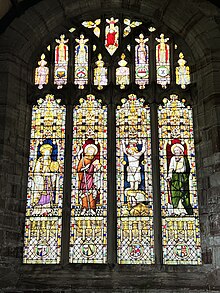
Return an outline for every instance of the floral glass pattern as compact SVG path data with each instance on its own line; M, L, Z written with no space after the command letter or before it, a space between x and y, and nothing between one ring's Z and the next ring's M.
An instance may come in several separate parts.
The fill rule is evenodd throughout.
M84 21L82 24L84 27L93 29L93 32L99 39L100 35L100 30L99 26L101 22L101 19L96 19L94 22L90 20L91 21Z

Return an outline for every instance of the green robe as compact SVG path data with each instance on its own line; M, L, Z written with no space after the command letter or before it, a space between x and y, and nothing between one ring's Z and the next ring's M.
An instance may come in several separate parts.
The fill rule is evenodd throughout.
M188 158L184 155L184 160L186 168L185 172L178 173L174 170L172 171L171 186L171 201L174 208L177 208L180 200L181 200L184 207L188 215L192 215L193 214L193 210L191 205L190 202L189 181L190 169Z

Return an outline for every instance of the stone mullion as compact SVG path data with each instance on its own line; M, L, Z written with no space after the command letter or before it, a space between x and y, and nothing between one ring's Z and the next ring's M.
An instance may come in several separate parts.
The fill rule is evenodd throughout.
M72 114L73 108L72 110L72 105L68 105L66 106L66 110L65 145L65 149L64 172L64 179L63 198L62 221L62 230L61 253L61 264L63 265L68 264L69 260L69 252L70 232L70 228L71 206L71 185L72 163L72 131L73 127Z
M52 43L50 47L51 58L49 69L49 85L52 86L54 85L54 76L55 60L55 49L56 45L55 41L53 42Z
M108 149L108 171L107 175L108 183L108 192L107 213L108 211L107 220L107 263L113 264L117 262L117 212L116 189L116 136L115 113L116 108L115 104L111 103L108 106L108 137L107 141Z
M160 175L159 152L159 146L158 123L158 114L157 109L158 107L156 103L152 103L154 104L151 104L151 137L152 159L152 173L153 195L153 210L154 232L154 244L155 260L155 264L159 265L162 264L163 260L162 255L162 231L161 208L161 202L160 179Z
M155 38L154 34L150 34L149 39L150 40L146 43L149 47L149 84L152 84L157 82L156 69L156 45ZM154 98L156 97L152 97L150 98Z
M67 81L69 84L73 84L74 80L75 61L75 56L74 51L75 53L74 46L74 38L72 34L70 34L69 37L69 42L67 43L69 52L68 51L69 56L68 65L68 76Z
M172 40L169 45L170 45L170 81L171 79L170 83L172 87L175 86L175 71L174 56L175 50L174 45L174 41Z

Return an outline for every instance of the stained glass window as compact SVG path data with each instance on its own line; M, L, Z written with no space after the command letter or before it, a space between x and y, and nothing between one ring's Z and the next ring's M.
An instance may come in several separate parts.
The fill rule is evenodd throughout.
M87 263L105 263L107 255L107 107L101 105L101 101L97 101L93 95L88 95L86 99L80 99L80 106L76 106L73 112L73 144L72 167L72 187L71 210L70 255L70 262Z
M68 63L68 47L67 42L68 44L68 39L65 39L65 35L61 35L60 38L61 39L56 39L56 43L58 43L58 44L55 49L55 59L54 78L54 84L57 85L57 88L61 88L67 83Z
M148 40L148 38L145 39L143 34L140 34L139 37L134 40L139 44L135 46L135 83L138 84L140 89L144 89L146 84L150 83L149 82L149 64L148 47L146 43Z
M82 33L80 36L80 39L76 39L77 44L78 43L75 48L75 84L77 84L81 90L85 87L83 86L88 83L88 47L86 44L89 40L84 38L84 36Z
M131 95L126 99L122 99L122 106L118 106L116 114L116 146L117 150L116 159L117 170L116 174L117 182L117 205L118 225L117 229L118 233L118 262L121 264L137 264L146 263L150 264L154 262L154 254L153 249L154 245L153 232L153 210L152 206L153 202L152 190L151 151L150 110L148 106L144 106L144 100L138 99L135 95Z
M64 165L65 123L65 107L59 105L59 101L56 101L52 95L47 95L45 99L40 99L37 105L33 107L32 114L31 139L30 144L27 203L26 210L24 256L22 262L32 264L55 264L60 262L62 222L62 209Z
M158 33L155 25L127 18L109 15L76 24L48 46L47 56L55 56L55 64L53 58L47 58L42 54L34 75L35 90L39 94L43 88L54 88L53 84L59 89L66 85L64 90L54 90L56 96L61 95L69 113L73 112L73 116L67 115L67 137L64 136L65 110L51 94L40 100L33 110L27 208L25 236L24 263L60 263L61 229L71 237L69 246L62 245L64 251L61 255L66 259L69 252L69 263L106 263L116 259L119 264L201 264L201 259L195 165L195 154L193 136L192 109L176 96L172 95L159 104L160 99L165 89L170 93L174 82L179 93L189 94L190 69L186 60L193 60L183 57L184 50L170 37ZM63 221L69 228L62 227L62 199L64 160L67 177L65 184L65 218L68 201L71 209L70 224ZM66 158L64 158L64 137L68 143ZM49 76L49 69L54 68L54 81ZM108 199L108 238L107 235L107 195ZM111 241L117 233L117 241ZM107 185L107 164L109 181ZM107 240L110 247L107 254ZM159 130L157 123L157 113L159 121ZM162 215L162 225L159 216ZM107 138L109 143L107 152ZM107 154L110 159L107 163Z
M171 95L169 99L164 99L164 106L159 107L158 115L159 123L160 157L160 172L162 211L163 254L165 264L201 264L200 240L198 212L198 203L196 177L195 162L195 152L193 134L193 123L192 110L189 106L185 106L184 101L180 101L176 95Z
M167 42L170 39L164 37L164 34L162 34L161 33L160 38L156 38L156 40L159 44L156 47L156 61L157 79L157 83L161 85L162 85L163 88L166 88L167 84L171 83L170 82L170 48Z

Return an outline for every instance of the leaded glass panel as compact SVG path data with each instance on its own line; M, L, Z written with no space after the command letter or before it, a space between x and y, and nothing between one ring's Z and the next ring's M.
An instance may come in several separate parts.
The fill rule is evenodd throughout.
M96 19L94 22L90 20L91 21L84 21L82 24L84 27L93 29L93 32L99 39L100 35L100 30L99 26L101 22L101 19Z
M63 87L67 82L68 66L68 46L67 44L69 40L67 39L65 39L65 35L62 35L61 34L60 39L56 39L56 43L58 43L58 44L55 48L55 58L54 77L54 84L58 86L57 87L58 89Z
M124 89L126 85L129 85L130 81L130 70L128 66L127 65L128 62L125 59L126 57L124 53L121 55L121 59L118 63L119 66L120 67L116 68L116 85L120 85L120 89Z
M58 101L56 101L52 95L47 95L45 99L40 99L37 105L33 107L32 114L32 119L30 149L29 164L27 197L26 216L25 226L24 249L23 262L30 264L55 264L60 263L62 222L63 181L64 171L64 156L65 134L65 115L66 111L64 106L60 106Z
M117 213L117 228L118 248L117 252L118 256L118 262L121 264L141 264L145 263L150 264L154 262L153 210L152 182L151 153L151 147L150 114L150 110L148 106L144 106L144 100L138 99L135 95L131 95L126 99L122 99L122 106L118 106L116 113L116 159Z
M156 47L156 63L157 79L157 83L161 85L165 89L170 82L170 47L167 43L169 39L164 37L164 34L162 34L161 33L160 38L156 38L156 40L159 44Z
M101 105L100 101L97 101L93 95L88 95L86 99L80 99L80 106L76 106L73 112L73 143L72 166L72 184L71 207L70 250L70 262L75 263L105 263L107 255L107 107Z
M45 65L47 65L47 61L45 59L45 54L43 54L41 55L41 59L38 63L39 66L35 69L35 85L38 85L38 88L40 89L44 88L42 87L48 83L49 73L49 68Z
M139 26L143 23L139 21L131 21L131 20L126 18L125 20L124 18L124 23L126 26L124 29L123 33L123 37L125 37L129 35L131 31L131 29Z
M85 84L89 83L88 82L88 45L85 44L90 40L84 38L84 36L85 35L81 34L79 39L76 39L77 44L75 48L75 84L77 84L80 89L83 89Z
M109 53L111 55L115 54L114 53L117 49L119 45L119 28L118 24L117 24L119 20L112 17L110 19L106 19L105 37L105 47Z
M178 63L180 65L176 67L176 84L181 85L181 88L184 89L186 88L186 85L190 84L190 71L189 66L184 65L188 62L184 59L184 56L182 52L179 54L179 58Z
M102 61L102 56L100 53L98 56L98 60L94 63L98 66L94 69L94 85L96 85L98 90L104 89L103 88L103 86L107 85L108 81L107 76L107 68L103 65L105 65L103 59Z
M148 40L148 38L145 39L143 34L140 34L139 37L134 40L139 44L135 46L135 83L138 84L140 89L144 89L146 84L150 83L149 82L149 64L148 47L146 43Z
M176 95L171 95L169 99L164 99L164 106L160 106L158 111L159 127L160 164L161 199L163 246L163 259L165 264L201 264L200 236L199 227L198 203L196 177L195 160L195 151L193 133L193 123L192 110L189 106L185 106L184 101L180 101Z

